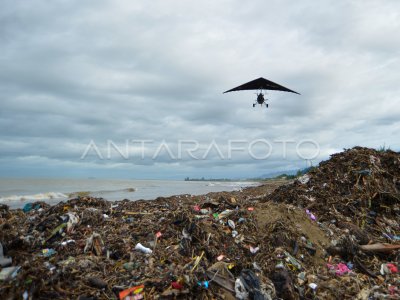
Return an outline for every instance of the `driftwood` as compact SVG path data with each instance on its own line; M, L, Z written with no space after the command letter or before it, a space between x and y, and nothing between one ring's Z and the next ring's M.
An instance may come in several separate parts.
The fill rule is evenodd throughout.
M380 243L374 243L376 244L363 245L359 245L357 248L363 252L384 253L389 253L396 250L400 249L400 245L396 244ZM343 247L331 246L326 249L329 254L334 255L338 255L342 257L344 257L349 254L348 250Z
M398 244L378 243L375 244L365 245L358 246L360 247L358 248L364 252L372 252L389 253L395 250L396 250L400 249L400 245Z

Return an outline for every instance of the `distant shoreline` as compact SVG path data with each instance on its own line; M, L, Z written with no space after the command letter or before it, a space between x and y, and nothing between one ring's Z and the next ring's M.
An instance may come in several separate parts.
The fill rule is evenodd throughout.
M206 181L219 182L239 182L248 181L252 181L254 180L246 179L236 179L220 178L191 178L187 177L183 180L186 181L201 181L208 182Z
M104 180L92 179L88 180L74 179L50 179L46 180L40 179L30 179L28 180L0 180L0 204L5 204L14 208L23 207L26 203L39 201L43 201L50 204L55 204L79 196L102 198L112 201L127 199L134 201L139 200L150 200L160 197L167 197L182 194L189 194L198 195L205 194L209 192L216 192L240 190L244 187L260 185L259 181L188 181L181 180L177 181L139 180Z

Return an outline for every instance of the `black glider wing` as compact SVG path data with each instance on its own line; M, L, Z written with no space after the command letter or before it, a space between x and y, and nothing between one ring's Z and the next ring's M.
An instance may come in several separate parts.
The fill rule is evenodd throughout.
M224 92L225 93L234 91L247 90L273 90L289 92L290 92L301 95L297 92L289 89L283 86L273 82L264 78L260 77L260 78L254 80L246 83L234 88Z

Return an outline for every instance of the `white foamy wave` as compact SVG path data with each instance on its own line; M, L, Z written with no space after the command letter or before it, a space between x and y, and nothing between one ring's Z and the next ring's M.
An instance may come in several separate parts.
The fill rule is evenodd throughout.
M260 184L257 182L243 182L245 181L233 182L228 181L226 182L210 182L205 185L208 186L214 186L231 187L236 187L238 188L243 187L256 186Z
M58 192L49 192L47 193L42 193L30 195L16 195L6 196L0 197L0 202L15 201L43 201L53 199L61 199L68 198L68 196L62 193Z
M227 186L236 187L246 187L253 186L257 186L260 184L257 182L231 182L227 184L229 185Z

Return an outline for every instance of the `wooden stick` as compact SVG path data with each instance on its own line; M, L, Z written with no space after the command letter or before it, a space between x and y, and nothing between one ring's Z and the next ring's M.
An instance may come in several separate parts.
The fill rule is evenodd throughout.
M359 246L361 251L368 252L380 252L387 253L400 249L400 245L398 244L379 243L375 243L377 244L363 245L361 245Z

